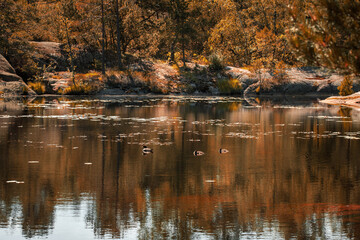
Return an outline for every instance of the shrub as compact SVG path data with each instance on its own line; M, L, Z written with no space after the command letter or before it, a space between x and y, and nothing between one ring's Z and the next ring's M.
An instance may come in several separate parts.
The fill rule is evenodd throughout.
M40 95L45 93L46 89L45 86L46 85L41 82L30 82L29 81L28 86L38 94Z
M279 84L287 82L289 77L286 72L285 69L285 63L281 61L276 63L275 68L273 72L273 79L275 83Z
M252 64L251 69L250 67L250 71L254 73L256 78L260 83L261 85L262 79L262 69L264 68L263 59L256 59Z
M223 58L218 55L214 54L210 56L209 59L210 64L209 65L209 70L211 71L218 72L224 70L225 67L223 62Z
M179 66L177 65L179 64L174 63L176 64L172 64L172 68L177 71L179 72L180 70Z
M217 86L220 92L220 93L225 94L236 94L241 93L242 89L242 88L238 79L232 78L231 78L227 80L221 80L217 82Z
M353 82L350 76L345 76L339 87L338 86L339 94L342 96L346 96L354 93L353 89Z

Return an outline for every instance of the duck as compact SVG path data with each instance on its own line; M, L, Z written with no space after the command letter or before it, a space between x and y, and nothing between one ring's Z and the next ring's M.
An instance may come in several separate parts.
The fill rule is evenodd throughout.
M229 152L229 150L222 148L220 148L219 151L220 154L224 154Z
M144 153L142 154L146 154L153 153L153 149L146 147L148 146L143 146L142 152Z
M205 154L205 153L201 151L195 150L193 153L194 156L200 156Z

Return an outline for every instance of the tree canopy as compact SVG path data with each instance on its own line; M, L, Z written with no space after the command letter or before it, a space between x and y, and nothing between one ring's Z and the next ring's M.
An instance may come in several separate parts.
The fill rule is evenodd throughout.
M290 65L301 62L343 69L358 73L360 69L359 54L359 28L360 24L358 14L360 7L360 1L342 0L337 1L325 0L296 1L284 0L162 0L157 1L145 0L84 0L80 1L68 0L0 0L0 53L4 55L14 64L25 67L32 64L31 60L19 64L19 55L23 56L29 53L28 41L54 41L63 43L66 51L70 54L75 49L101 51L103 45L107 58L114 58L120 67L122 59L121 55L131 55L175 61L181 60L185 65L188 60L205 61L211 55L220 55L227 65L246 66L259 62L266 67L273 67L279 62ZM102 9L104 14L102 19Z

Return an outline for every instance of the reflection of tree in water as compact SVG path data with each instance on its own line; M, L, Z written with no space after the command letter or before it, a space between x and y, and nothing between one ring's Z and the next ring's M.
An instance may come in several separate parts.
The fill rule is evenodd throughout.
M348 107L344 107L343 106L339 107L339 109L338 114L343 117L347 118L351 117L351 115L352 109Z
M49 179L45 182L41 181L39 177L39 172L35 170L37 167L27 166L27 158L26 154L17 156L12 159L11 145L20 140L16 138L22 135L21 130L29 128L29 123L25 120L21 118L9 119L5 118L0 121L9 121L8 128L2 128L1 135L6 134L6 137L1 138L0 151L0 178L3 183L0 189L0 198L1 205L0 210L1 220L1 224L7 225L21 222L23 235L28 238L39 236L47 236L54 223L54 217L55 197L53 182ZM9 115L14 115L27 114L27 111L11 108L7 108L5 113ZM27 184L11 185L4 183L12 177L16 177L16 179L25 181ZM22 152L25 148L22 146L18 146L15 152ZM14 175L9 173L9 169L19 169ZM26 166L27 171L23 172L24 166ZM20 217L19 211L22 213Z
M349 131L351 127L352 123L351 118L352 113L352 109L347 107L341 106L340 105L338 113L342 118L342 123L344 131Z
M38 184L40 183L33 184L25 191L24 196L22 207L23 207L23 218L22 223L23 231L23 235L29 238L37 236L47 236L49 233L49 229L52 229L54 222L54 209L56 201L52 184L49 180L47 183ZM39 192L35 191L40 186Z
M301 238L324 237L317 229L329 229L328 221L341 226L336 230L359 236L359 226L340 222L337 215L351 210L358 215L358 210L349 208L359 203L360 192L354 185L359 179L360 173L358 143L354 142L347 146L350 154L345 161L342 149L346 143L343 138L318 138L330 130L339 132L339 125L325 126L325 120L306 117L316 114L318 110L276 109L238 109L230 104L231 112L224 110L227 103L221 103L218 110L216 104L181 103L175 104L163 104L167 107L151 108L140 108L122 107L112 104L109 108L91 111L107 115L134 116L145 118L168 116L168 122L152 122L120 121L121 125L104 124L88 121L61 121L61 127L56 120L32 119L21 120L22 129L15 128L8 141L0 143L0 165L0 179L24 176L25 184L20 188L2 183L0 196L6 207L1 207L2 223L11 217L11 199L19 198L23 209L22 226L27 237L48 234L54 223L54 205L67 195L78 206L82 200L81 194L87 193L93 198L88 202L85 220L88 226L92 226L97 237L108 235L116 238L125 236L127 230L139 226L137 237L141 239L175 238L184 239L196 238L205 232L218 239L237 239L247 234L265 234L270 230L288 239L294 236ZM46 148L40 153L35 147L19 148L18 139L60 143L68 148ZM154 139L162 143L172 140L172 145L153 145L154 154L143 156L140 150L142 145L128 143L144 141ZM248 139L225 137L228 132L241 132L258 138ZM35 151L41 164L31 167L24 156L33 156ZM298 138L299 134L291 135L295 132L310 132L317 136L306 139ZM128 135L137 131L147 134L117 140L120 133ZM225 146L231 150L226 156L217 154L218 146ZM195 148L207 152L204 157L194 158L192 152ZM41 123L46 129L46 136L32 126ZM172 119L179 116L189 121L180 122ZM304 121L299 127L286 124ZM75 136L87 135L87 141ZM28 139L31 131L37 138ZM92 166L85 166L83 162L93 162ZM192 142L188 139L199 139L201 142ZM233 127L225 124L242 123ZM222 120L206 123L210 119ZM216 135L205 135L200 133L213 133ZM76 127L67 127L70 122ZM76 151L71 148L75 146L80 148ZM99 138L100 133L107 138Z

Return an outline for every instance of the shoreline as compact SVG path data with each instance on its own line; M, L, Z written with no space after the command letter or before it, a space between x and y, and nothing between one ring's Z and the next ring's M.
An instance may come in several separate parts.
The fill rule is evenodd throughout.
M320 101L322 103L326 103L324 104L343 106L350 107L355 109L359 109L360 111L360 93L354 93L354 94L347 96L335 96L329 97L325 99Z

